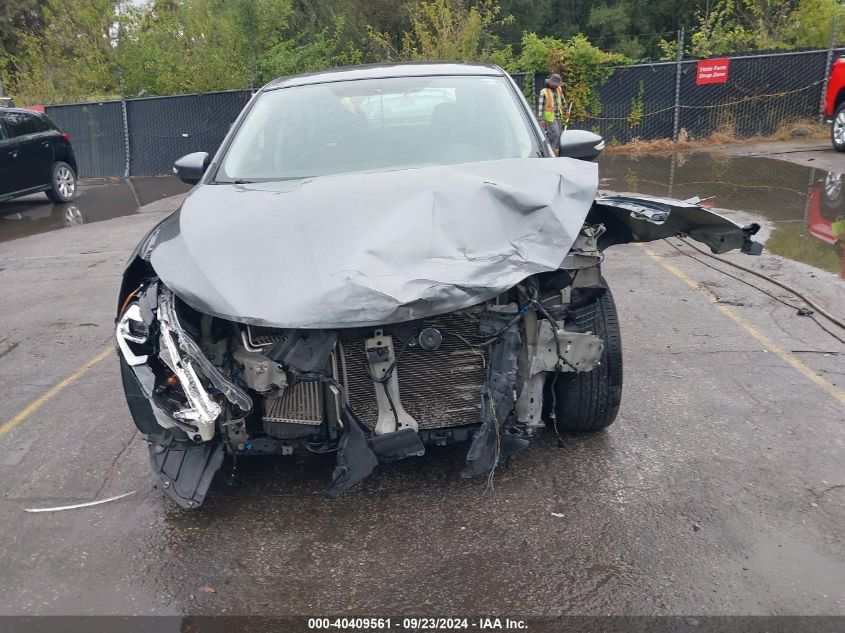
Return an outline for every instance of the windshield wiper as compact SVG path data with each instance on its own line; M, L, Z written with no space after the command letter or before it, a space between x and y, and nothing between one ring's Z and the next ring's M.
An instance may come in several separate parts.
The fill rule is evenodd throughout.
M244 179L238 179L233 181L233 184L239 185L246 184L255 184L256 181Z

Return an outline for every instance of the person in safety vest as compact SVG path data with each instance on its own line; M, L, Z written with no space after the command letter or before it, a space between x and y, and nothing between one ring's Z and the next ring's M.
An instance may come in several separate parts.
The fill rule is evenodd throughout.
M537 104L537 115L541 126L555 153L557 153L561 131L561 122L566 116L566 100L563 93L563 82L559 74L554 73L545 79L545 85L538 95Z

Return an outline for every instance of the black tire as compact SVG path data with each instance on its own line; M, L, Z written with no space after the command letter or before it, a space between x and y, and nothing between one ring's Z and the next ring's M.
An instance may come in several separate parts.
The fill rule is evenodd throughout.
M591 371L582 373L566 372L558 375L555 385L557 428L561 431L592 432L611 426L617 416L621 401L623 377L622 344L616 307L611 291L607 289L600 298L587 305L572 311L576 331L585 332L590 331L601 337L605 344L600 365Z
M76 191L76 175L72 167L68 164L61 161L56 161L51 168L51 188L45 192L48 198L55 203L63 203L70 202L74 198Z
M824 178L821 182L824 196L824 201L829 209L837 209L842 206L843 200L845 200L845 174L831 172L827 172Z
M836 151L845 152L845 103L842 103L836 110L833 117L833 121L831 127L831 139L833 147Z

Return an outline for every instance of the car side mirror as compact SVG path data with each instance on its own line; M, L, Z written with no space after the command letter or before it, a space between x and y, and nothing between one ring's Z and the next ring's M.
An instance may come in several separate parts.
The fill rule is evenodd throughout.
M188 184L196 184L202 177L210 162L210 154L206 152L195 152L183 156L175 161L173 167L173 174L182 181Z
M605 147L604 139L599 135L585 130L566 130L560 135L559 150L559 156L579 159L587 161L594 161L601 153Z

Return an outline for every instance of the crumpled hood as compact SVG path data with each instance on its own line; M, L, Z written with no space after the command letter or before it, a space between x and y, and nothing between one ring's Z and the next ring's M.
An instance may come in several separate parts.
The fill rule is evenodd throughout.
M330 328L386 324L410 320L465 308L491 299L534 273L557 269L576 238L597 192L597 164L569 159L534 159L506 160L385 172L320 177L311 180L245 185L204 185L194 188L179 211L163 223L151 241L150 263L162 281L196 310L226 319L260 325L297 328Z

